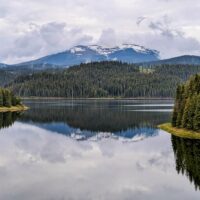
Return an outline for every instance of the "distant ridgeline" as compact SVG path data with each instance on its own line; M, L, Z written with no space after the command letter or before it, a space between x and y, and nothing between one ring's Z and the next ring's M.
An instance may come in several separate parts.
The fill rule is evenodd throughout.
M34 73L26 75L19 76L13 81L6 85L15 93L20 96L54 97L81 98L96 97L174 97L176 92L176 86L181 83L187 80L191 75L200 73L200 66L196 65L168 65L166 64L146 67L134 64L130 64L119 62L109 61L105 61L101 62L97 62L79 65L67 69Z
M3 107L10 107L14 106L21 105L21 100L17 97L9 90L0 88L0 108Z
M172 126L180 128L185 128L191 130L193 130L199 132L200 130L200 75L194 75L185 83L187 84L180 85L178 86L176 94L176 99L172 120Z

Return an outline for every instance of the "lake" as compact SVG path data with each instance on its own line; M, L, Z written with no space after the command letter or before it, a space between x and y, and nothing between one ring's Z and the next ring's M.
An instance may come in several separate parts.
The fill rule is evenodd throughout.
M200 200L200 140L181 139L156 128L158 124L170 121L174 101L168 100L62 100L52 100L25 100L25 104L31 109L23 113L0 113L0 199L5 200L100 200L178 200Z

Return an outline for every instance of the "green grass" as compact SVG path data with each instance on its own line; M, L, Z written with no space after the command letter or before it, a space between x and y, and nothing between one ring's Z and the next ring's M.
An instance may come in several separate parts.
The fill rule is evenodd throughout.
M18 106L4 107L0 107L0 112L13 112L20 111L24 111L28 109L29 108L24 105L16 105Z
M164 123L166 124L162 124L157 127L159 128L166 131L167 132L179 137L193 139L200 139L200 132L196 132L194 131L188 130L181 128L172 127L171 123Z

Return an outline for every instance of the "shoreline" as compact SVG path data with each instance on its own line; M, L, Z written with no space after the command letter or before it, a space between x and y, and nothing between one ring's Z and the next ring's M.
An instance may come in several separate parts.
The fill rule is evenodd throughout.
M158 129L159 128L167 132L168 132L168 133L181 138L194 139L200 139L200 132L196 132L194 131L181 128L172 127L171 124L172 123L166 123L164 124L158 125Z
M27 106L23 105L16 105L18 106L4 107L0 107L0 113L7 112L15 112L20 111L18 112L22 111L25 111L29 109Z
M50 99L58 99L75 100L174 100L174 98L170 97L165 97L167 98L161 97L130 97L126 98L122 97L101 97L97 98L93 97L89 98L91 97L85 98L76 98L60 97L36 97L32 96L34 97L19 97L23 100L36 99L40 100L41 98L41 100L45 99L43 100Z

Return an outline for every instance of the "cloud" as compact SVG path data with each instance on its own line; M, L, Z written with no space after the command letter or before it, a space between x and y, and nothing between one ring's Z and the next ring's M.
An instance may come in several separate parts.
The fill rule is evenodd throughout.
M182 32L179 30L175 28L171 27L170 26L171 21L169 20L168 16L164 16L160 19L162 20L156 21L151 21L149 24L149 28L155 31L157 31L159 32L163 35L167 37L179 36L183 36L183 32Z
M164 16L158 20L155 21L151 19L147 19L141 23L139 24L144 25L146 25L149 29L150 30L146 32L141 34L134 34L127 40L138 41L139 43L154 49L158 49L161 53L161 57L164 58L186 54L189 54L200 55L200 44L199 40L193 37L188 36L181 30L176 27L173 26L172 22L169 18L168 16Z
M5 58L7 62L18 62L29 59L34 59L34 58L61 51L63 51L70 47L74 45L83 44L87 44L91 42L93 38L91 36L84 34L81 28L68 28L66 23L51 22L46 24L41 25L35 24L29 24L29 29L22 33L18 35L10 46L7 50L6 58Z
M100 36L98 43L102 45L110 47L115 46L117 42L117 38L115 37L117 37L115 31L112 29L111 28L103 30Z
M138 26L147 18L142 16L140 17L138 17L136 23Z
M0 54L0 62L12 63L24 61L60 51L64 50L76 44L81 44L100 43L109 46L124 42L130 42L140 44L149 47L154 47L161 52L162 57L174 56L180 54L187 54L187 53L200 55L199 43L200 39L200 13L199 15L200 4L199 0L184 0L180 1L164 0L123 0L104 0L100 1L86 0L45 0L41 1L37 0L20 0L16 1L8 0L0 0L0 39L1 43ZM170 50L166 47L170 46Z

